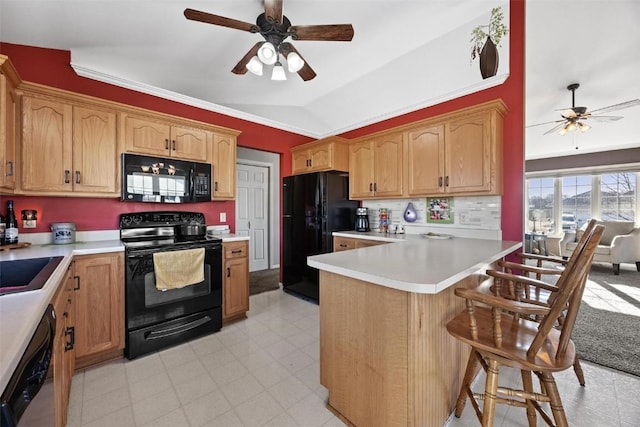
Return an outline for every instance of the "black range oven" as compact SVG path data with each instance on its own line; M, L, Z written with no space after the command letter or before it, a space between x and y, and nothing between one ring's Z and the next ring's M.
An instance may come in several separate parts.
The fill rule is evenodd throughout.
M125 248L125 293L126 339L125 356L130 359L204 335L220 330L222 323L222 243L220 239L205 236L204 214L191 212L143 212L120 215L120 236ZM191 249L203 249L204 259L195 269L202 268L204 280L181 287L164 289L156 283L156 268L153 254L170 253L179 257L190 256ZM201 233L184 235L180 232L186 225L201 229ZM189 268L193 265L188 258L183 268ZM173 273L181 274L179 270Z

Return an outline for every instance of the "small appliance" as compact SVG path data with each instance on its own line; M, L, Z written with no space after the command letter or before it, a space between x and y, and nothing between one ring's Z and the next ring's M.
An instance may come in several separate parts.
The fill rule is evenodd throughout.
M368 208L364 207L359 207L356 211L356 215L355 230L359 232L366 232L370 231L369 219L368 212Z

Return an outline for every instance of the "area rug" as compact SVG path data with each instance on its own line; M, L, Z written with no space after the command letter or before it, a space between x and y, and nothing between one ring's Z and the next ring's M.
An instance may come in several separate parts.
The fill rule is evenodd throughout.
M268 269L266 270L256 271L250 273L250 283L249 285L250 295L254 295L269 291L280 289L280 269Z
M609 264L593 263L572 336L580 359L632 374L640 377L640 272L636 271L635 265L621 265L620 275L614 275Z

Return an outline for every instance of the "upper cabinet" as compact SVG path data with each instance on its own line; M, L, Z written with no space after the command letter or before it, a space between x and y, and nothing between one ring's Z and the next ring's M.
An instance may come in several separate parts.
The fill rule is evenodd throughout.
M357 139L350 146L350 199L367 199L385 197L422 197L446 194L457 195L500 195L502 187L503 118L507 111L502 100L496 100Z
M96 105L77 103L70 100L50 96L25 90L22 105L21 178L21 192L27 194L43 194L68 195L69 193L102 196L115 196L119 195L118 153L116 137L116 111Z
M230 200L235 199L236 189L236 135L232 134L213 133L213 141L212 146L213 152L212 156L213 172L213 187L212 198L215 200Z
M349 165L349 159L348 141L343 138L335 136L323 139L291 148L292 156L292 174L299 174L313 172L334 170L339 171L348 171Z
M445 167L444 184L446 193L459 194L502 194L502 116L495 111L489 110L451 120L446 124L445 137Z
M168 157L205 162L207 161L207 131L202 129L188 127L149 117L137 116L122 114L124 133L124 145L127 152L146 154L163 157Z
M14 67L6 56L0 54L0 192L12 193L15 188L15 180L17 163L16 160L16 150L17 132L19 120L19 112L20 106L16 88L21 81Z
M403 132L387 132L371 138L363 138L351 143L349 147L349 190L351 199L399 197L403 195L403 178L402 174L403 152L403 144L404 136Z

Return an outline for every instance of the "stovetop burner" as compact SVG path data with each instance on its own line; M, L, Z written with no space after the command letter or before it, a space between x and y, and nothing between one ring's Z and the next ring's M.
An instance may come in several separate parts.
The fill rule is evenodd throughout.
M221 242L220 238L204 235L193 235L183 236L177 231L181 225L205 225L204 214L196 212L177 212L165 211L163 212L142 212L120 215L120 238L126 248L134 248L170 246L187 246L194 243L209 242Z

